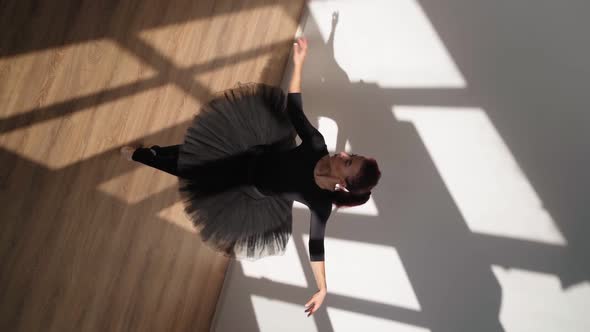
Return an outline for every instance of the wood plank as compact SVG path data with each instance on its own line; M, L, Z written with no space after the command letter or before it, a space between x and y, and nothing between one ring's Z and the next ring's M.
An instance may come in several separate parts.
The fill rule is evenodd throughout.
M0 3L0 105L0 198L2 204L0 230L0 331L208 331L229 260L202 244L180 207L175 177L125 160L119 156L119 148L132 142L163 145L179 143L193 115L213 92L232 87L238 82L256 81L279 85L304 1L201 1L185 0L73 1L61 0L48 2L10 0Z

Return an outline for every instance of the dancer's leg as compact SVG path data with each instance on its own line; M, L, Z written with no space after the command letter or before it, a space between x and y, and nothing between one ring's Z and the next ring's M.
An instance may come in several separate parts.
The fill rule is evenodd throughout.
M154 146L151 148L140 148L136 149L132 156L132 160L136 161L155 168L176 176L178 176L178 171L177 169L179 145L174 145L172 146L162 147Z
M157 145L152 146L151 149L155 151L158 156L165 157L172 157L178 160L180 144L176 144L178 145L174 145L161 147Z

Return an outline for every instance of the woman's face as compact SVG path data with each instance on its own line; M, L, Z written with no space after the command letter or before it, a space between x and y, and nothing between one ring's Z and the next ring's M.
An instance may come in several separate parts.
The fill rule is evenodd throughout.
M353 177L358 173L361 167L364 157L353 154L349 154L345 152L341 152L331 156L330 158L331 174L342 179Z

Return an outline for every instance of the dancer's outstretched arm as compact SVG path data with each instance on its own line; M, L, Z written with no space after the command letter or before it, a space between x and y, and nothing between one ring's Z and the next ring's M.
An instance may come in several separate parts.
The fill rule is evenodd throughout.
M319 291L315 293L305 305L306 309L305 312L308 312L308 317L316 312L322 304L327 294L327 290L325 282L325 265L324 261L310 261L311 265L318 285Z
M303 111L301 91L301 83L302 69L307 50L307 40L304 38L299 38L293 47L293 70L287 96L287 104L286 111L296 131L303 143L311 144L314 148L322 149L325 145L325 140L319 131L309 121Z
M310 262L316 281L318 290L306 304L306 312L309 312L308 316L316 312L322 304L327 293L327 289L325 267L324 242L327 220L330 214L331 206L328 207L328 211L321 212L323 210L313 206L310 207L310 231L309 246Z
M317 285L318 290L310 299L306 304L306 308L305 312L308 312L308 317L317 311L323 303L324 300L327 294L327 288L325 268L325 258L324 241L327 222L331 211L331 204L324 208L312 205L308 205L310 212L309 250L310 258L310 262Z
M304 37L297 39L296 43L294 43L293 50L293 64L294 66L288 92L293 93L297 93L301 92L301 76L302 68L307 52L307 39Z

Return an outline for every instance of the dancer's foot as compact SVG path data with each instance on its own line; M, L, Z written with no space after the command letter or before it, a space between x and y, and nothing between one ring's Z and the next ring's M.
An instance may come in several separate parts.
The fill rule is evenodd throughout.
M125 158L130 161L132 161L132 156L136 149L135 147L129 146L125 146L120 149L120 151L121 155Z

